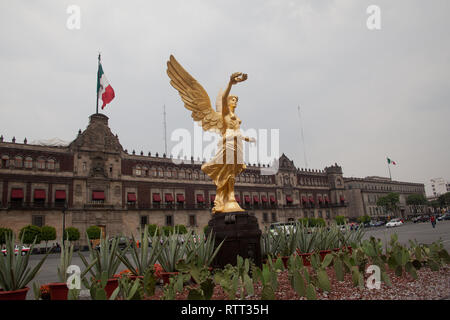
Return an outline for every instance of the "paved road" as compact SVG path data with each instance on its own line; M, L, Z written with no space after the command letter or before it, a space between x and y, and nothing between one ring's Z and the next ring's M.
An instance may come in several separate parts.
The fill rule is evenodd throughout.
M380 239L385 243L385 241L389 242L393 233L398 234L398 241L402 244L409 246L409 240L413 240L416 239L419 243L430 244L435 241L442 239L444 247L450 252L450 220L445 221L437 221L436 226L434 230L430 222L416 223L408 222L400 227L388 228L384 226L375 228L369 228L364 238L370 238L370 236L374 236L375 238Z
M410 246L408 240L416 239L420 243L424 243L429 244L442 238L445 249L450 252L450 221L443 221L441 222L437 222L435 229L433 229L431 223L419 223L415 224L411 222L399 227L391 228L386 228L385 226L368 229L365 238L372 236L380 239L384 242L390 240L391 234L397 233L400 243ZM57 267L59 263L60 254L50 254L34 281L38 282L40 285L58 281L57 274ZM85 267L77 253L74 253L72 264L80 266L82 271ZM31 255L31 265L35 265L44 255ZM27 296L27 299L34 299L34 295L30 284L30 290ZM89 252L81 252L84 256L88 257ZM118 271L125 269L125 266L121 265Z

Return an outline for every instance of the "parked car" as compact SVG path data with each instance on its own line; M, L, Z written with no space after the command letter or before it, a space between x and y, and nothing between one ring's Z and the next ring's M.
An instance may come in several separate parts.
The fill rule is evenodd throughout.
M370 224L371 227L377 227L381 226L385 224L383 221L371 221Z
M395 227L403 225L403 223L400 219L396 218L394 219L393 219L386 223L386 227Z
M415 223L421 222L425 222L429 221L429 217L425 215L422 215L420 216L415 217L411 220Z
M118 245L117 245L120 250L124 250L128 245L130 240L128 238L124 237L120 237L119 240ZM110 239L109 240L109 247L111 248L113 238L112 238ZM100 242L95 248L98 250L100 250Z
M26 247L22 245L20 249L21 255L23 256L31 249L28 247ZM16 256L19 252L19 245L15 245L15 249L14 250ZM5 256L7 255L7 251L6 248L1 250L2 254Z
M289 235L291 230L295 225L295 223L294 222L290 222L282 223L284 222L280 222L276 223L272 223L270 226L270 233L271 231L274 235L278 235L278 232L283 232L281 231L283 228L287 235Z
M438 221L446 220L450 220L450 213L446 213L442 215L437 218Z

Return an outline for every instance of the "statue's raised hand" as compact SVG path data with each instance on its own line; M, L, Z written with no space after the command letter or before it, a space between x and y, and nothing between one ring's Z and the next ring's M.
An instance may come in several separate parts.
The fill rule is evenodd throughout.
M230 82L233 84L235 84L239 82L245 81L247 78L248 77L247 74L244 74L240 72L236 72L232 74L230 78Z

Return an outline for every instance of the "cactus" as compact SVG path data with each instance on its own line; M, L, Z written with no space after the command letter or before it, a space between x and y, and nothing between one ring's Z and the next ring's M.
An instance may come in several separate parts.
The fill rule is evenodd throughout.
M50 251L39 261L32 270L29 266L29 261L31 253L33 250L35 243L30 246L30 250L23 255L21 254L15 254L14 246L15 242L15 237L13 233L7 233L5 236L6 248L7 252L6 256L0 255L0 287L6 291L13 291L25 288L36 276L46 259L50 253Z

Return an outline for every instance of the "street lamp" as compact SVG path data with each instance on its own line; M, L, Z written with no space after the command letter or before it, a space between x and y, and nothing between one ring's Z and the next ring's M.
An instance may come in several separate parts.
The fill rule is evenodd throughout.
M65 215L67 207L65 203L64 206L62 210L63 216L63 224L62 229L63 233L61 234L63 234L62 239L62 245L61 243L62 247L64 244L65 228Z

